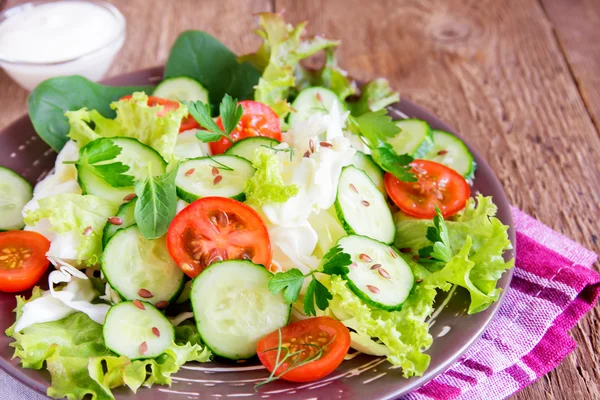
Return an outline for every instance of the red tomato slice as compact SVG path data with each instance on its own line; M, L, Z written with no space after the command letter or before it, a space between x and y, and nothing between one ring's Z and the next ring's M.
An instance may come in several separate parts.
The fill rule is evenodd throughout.
M270 108L266 105L258 102L248 100L239 102L243 109L243 114L236 128L232 131L230 135L234 141L249 137L262 136L269 137L281 141L281 133L280 120L277 114ZM233 145L228 139L223 138L215 142L210 142L210 148L213 155L225 153L224 152ZM215 121L220 128L223 129L223 125L220 117Z
M276 375L285 380L295 382L307 382L320 379L331 373L340 365L348 351L350 344L350 335L348 329L340 322L329 317L317 317L300 321L289 325L281 329L282 347L279 360L283 359L287 353L292 353L302 350L296 363L315 355L319 348L323 349L322 357L296 368L290 369L291 365L287 361L282 364L276 372ZM279 332L275 331L266 336L257 343L257 353L261 362L271 373L278 362L277 357L277 350L279 343Z
M272 253L268 231L260 216L250 207L233 199L221 197L205 197L193 202L178 214L170 224L167 234L167 244L170 255L185 273L192 278L196 276L205 268L214 262L232 259L248 259L255 263L271 267Z
M153 96L149 96L147 104L150 106L162 105L164 108L157 115L161 117L166 115L170 111L178 109L180 103L176 101L171 100ZM197 129L201 127L194 118L188 116L184 118L183 117L179 130L180 133L191 129ZM119 100L126 100L131 99L132 95L126 95Z
M452 169L436 162L424 160L416 160L411 163L412 171L416 176L419 182L402 182L390 173L386 173L384 180L386 189L394 203L405 213L418 218L429 219L435 217L435 206L439 207L444 217L451 216L463 209L470 195L470 187L467 181L462 176Z
M0 232L0 291L5 292L19 292L30 288L36 284L39 279L43 276L49 264L46 254L50 247L50 243L45 237L38 233L30 231L9 231L5 232Z

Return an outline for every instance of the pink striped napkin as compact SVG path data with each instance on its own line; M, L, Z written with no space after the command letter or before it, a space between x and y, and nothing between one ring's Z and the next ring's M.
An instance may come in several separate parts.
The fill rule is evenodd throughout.
M516 268L510 288L498 313L480 340L457 362L445 372L419 389L404 398L404 400L423 400L427 399L444 400L490 400L503 399L521 390L556 367L576 347L576 343L567 332L594 306L600 293L600 275L590 269L597 259L597 255L559 234L517 209L512 208L517 236Z

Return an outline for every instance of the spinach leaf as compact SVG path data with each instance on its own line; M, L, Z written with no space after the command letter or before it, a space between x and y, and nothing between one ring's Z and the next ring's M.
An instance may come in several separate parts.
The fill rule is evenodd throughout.
M29 96L28 103L29 116L38 135L51 147L58 152L68 140L69 124L67 119L64 115L66 111L74 111L84 107L97 110L104 116L108 118L115 118L115 113L110 107L110 103L125 95L138 91L144 91L151 93L153 86L117 87L107 86L92 82L82 76L69 76L48 79L36 87Z
M179 35L172 48L165 69L164 78L187 76L197 80L208 89L213 106L218 107L224 95L228 94L235 98L242 100L247 99L252 99L254 95L254 86L258 84L261 73L247 62L239 63L235 54L219 41L207 33L199 31L186 31Z
M135 208L134 215L136 223L144 237L148 239L156 239L161 237L167 232L169 225L176 214L177 199L175 181L179 165L176 165L171 171L162 175L154 176L149 174L148 178L136 182L135 187L135 192L138 198Z

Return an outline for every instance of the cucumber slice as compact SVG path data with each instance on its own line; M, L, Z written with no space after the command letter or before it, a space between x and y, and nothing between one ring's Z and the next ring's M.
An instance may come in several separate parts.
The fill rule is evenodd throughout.
M160 97L181 102L182 101L201 101L206 104L209 104L209 92L200 82L188 77L176 77L163 80L162 82L158 84L153 93L154 96Z
M178 135L174 152L175 157L182 159L191 159L205 156L210 154L208 144L201 141L196 138L197 129L194 129L183 132Z
M121 219L121 224L117 225L107 222L103 231L103 235L102 240L103 247L105 247L109 240L113 236L120 230L125 229L135 224L135 217L134 215L137 199L134 199L120 206L119 210L115 216Z
M255 170L251 163L245 159L237 156L229 155L220 155L212 157L204 157L188 160L182 163L179 168L176 179L177 193L179 197L186 202L190 203L200 198L209 196L230 197L241 202L245 200L245 184L248 179L253 176Z
M136 181L147 177L149 169L153 175L160 175L165 173L167 164L158 152L135 139L122 137L114 137L112 138L102 138L96 140L109 140L121 148L121 152L115 159L103 162L106 163L120 162L130 167L127 174L133 176ZM92 167L84 165L77 165L78 181L83 190L83 194L92 194L115 203L123 203L125 197L134 192L134 187L114 187L95 174ZM97 141L93 141L80 150L80 154L86 147L91 145Z
M438 130L433 130L433 146L430 150L424 157L425 159L437 162L445 165L453 169L463 176L468 180L473 180L476 168L476 164L472 155L466 145L459 139L450 133Z
M356 151L354 158L353 156L352 164L357 168L364 171L377 187L380 192L385 196L387 196L387 192L385 188L384 179L384 173L382 169L374 162L371 156L365 154L360 151Z
M384 197L364 171L352 166L347 166L342 171L339 181L335 206L339 220L348 234L364 235L385 243L392 243L395 236L395 228L392 214Z
M139 302L125 301L111 307L106 316L103 328L103 336L106 347L118 355L127 357L132 360L155 358L164 353L171 345L175 338L174 328L170 321L155 307L147 302Z
M350 289L368 305L389 311L399 310L413 288L415 280L412 270L393 247L367 237L354 235L341 238L337 243L344 251L350 255L355 268L350 268L349 273L343 277L347 282Z
M230 260L212 264L193 280L190 298L198 330L204 342L215 355L235 360L249 358L255 355L257 342L266 335L286 325L289 319L291 307L285 301L282 293L272 294L268 288L268 282L273 275L263 266L244 260Z
M15 172L5 167L0 167L0 231L9 230L18 230L23 228L25 224L23 220L22 211L25 204L31 200L33 196L33 190L31 184Z
M261 148L261 146L269 147L273 147L281 143L275 139L270 138L266 137L259 136L257 137L252 137L241 140L235 143L227 150L226 150L225 154L230 155L234 155L245 159L253 163L255 153L257 149Z
M397 154L408 154L416 158L421 158L429 151L433 144L431 128L427 122L416 119L406 119L395 122L397 123L395 124L403 130L393 138L389 139L388 141L393 147Z
M296 111L290 114L289 121L290 128L299 123L300 122L307 121L313 114L328 114L334 101L338 102L342 110L346 110L344 106L337 95L332 91L323 87L312 87L301 91L292 104L292 108Z
M111 287L120 294L123 299L130 300L144 300L154 304L160 303L161 308L176 300L184 284L184 275L182 271L172 259L167 249L165 237L151 241L144 238L137 226L133 225L128 228L120 230L109 240L102 255L101 262L102 271Z

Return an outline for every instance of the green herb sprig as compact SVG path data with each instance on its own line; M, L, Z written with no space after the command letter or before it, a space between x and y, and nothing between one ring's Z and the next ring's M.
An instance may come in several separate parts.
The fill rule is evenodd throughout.
M290 161L291 162L292 161L295 154L294 150L292 147L284 148L279 149L274 147L272 143L271 142L269 146L265 145L262 145L260 146L271 150L276 153L282 152L286 153L285 152L289 153Z
M304 297L303 305L306 314L316 316L315 304L319 309L324 310L328 307L330 301L333 297L326 287L314 276L317 272L329 275L345 275L349 273L348 266L352 263L350 255L344 252L340 246L334 246L324 257L324 262L320 269L316 269L304 275L297 267L284 272L275 274L270 280L268 284L269 289L274 295L283 290L284 300L290 304L296 302L298 298L306 278L311 278Z
M223 127L223 130L218 126L212 118L210 105L206 104L201 101L191 102L182 102L188 107L190 115L206 130L200 130L196 133L196 137L203 142L212 142L217 141L224 137L232 143L235 141L229 135L236 127L242 116L243 112L242 106L238 104L238 99L233 99L230 95L225 95L222 100L219 107L219 113Z
M428 227L426 235L427 239L432 242L432 245L420 249L418 253L419 255L419 262L424 265L434 265L440 263L446 263L450 261L453 256L453 253L450 246L450 242L448 230L446 223L445 223L440 209L436 206L436 214L433 220L434 226Z

